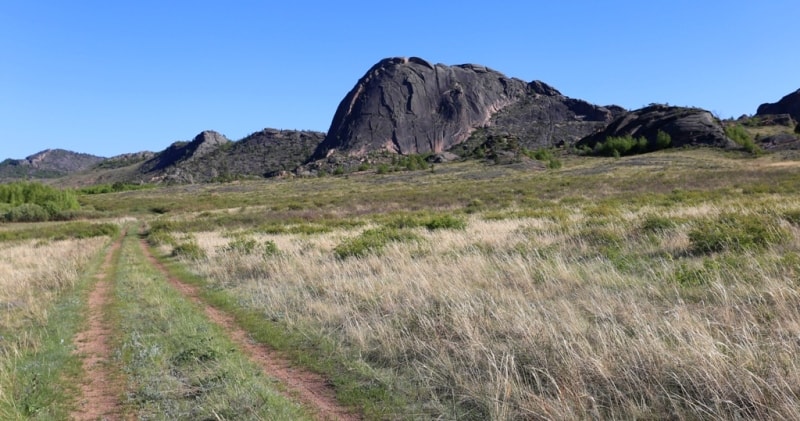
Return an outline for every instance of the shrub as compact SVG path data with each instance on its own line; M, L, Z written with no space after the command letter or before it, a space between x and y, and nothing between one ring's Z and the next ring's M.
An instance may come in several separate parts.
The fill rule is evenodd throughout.
M271 240L266 240L263 245L264 255L267 256L271 256L276 255L280 252L275 242Z
M754 215L724 214L716 219L706 219L699 221L689 233L689 239L694 253L710 253L730 250L735 251L742 251L763 248L768 246L785 242L790 234L775 221L762 216Z
M4 216L4 220L8 222L39 222L48 221L50 218L50 213L43 207L33 203L26 203L10 209Z
M363 257L371 253L378 253L390 242L399 242L416 240L419 238L411 232L386 227L364 231L360 235L346 240L333 249L338 259L344 259L350 257Z
M800 134L800 123L798 123L795 128L794 132L798 134Z
M671 229L675 227L676 223L672 220L666 217L655 215L649 215L643 220L641 227L642 231L652 233L656 233L666 231Z
M645 152L647 149L647 139L643 137L638 138L634 138L630 135L617 137L607 137L605 142L598 142L595 146L594 151L595 155L620 157L628 154Z
M238 253L243 254L251 254L257 250L258 243L255 239L249 238L239 237L230 241L226 246L222 247L223 251Z
M739 124L725 127L725 134L736 143L742 147L746 151L752 154L760 154L762 151L754 141L747 131Z
M660 130L658 130L656 140L655 149L658 150L669 148L671 146L672 142L671 136L667 133Z
M206 256L205 252L199 245L195 239L189 238L180 243L173 248L172 255L174 257L182 257L191 259L196 260L204 258Z
M425 221L423 225L429 230L448 229L462 229L466 228L466 221L460 218L447 214L444 215L434 216Z

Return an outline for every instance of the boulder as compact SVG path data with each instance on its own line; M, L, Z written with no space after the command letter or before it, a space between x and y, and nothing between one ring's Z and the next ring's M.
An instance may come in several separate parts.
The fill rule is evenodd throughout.
M789 133L780 133L772 135L760 139L759 143L761 147L767 150L795 150L800 149L800 139L796 135Z
M697 108L678 107L654 104L650 106L620 115L606 127L580 140L576 146L587 146L592 148L599 142L603 142L609 137L620 137L624 136L645 137L650 142L655 142L659 130L669 134L672 140L671 147L692 146L701 145L721 147L736 147L735 143L726 136L723 126L709 111Z

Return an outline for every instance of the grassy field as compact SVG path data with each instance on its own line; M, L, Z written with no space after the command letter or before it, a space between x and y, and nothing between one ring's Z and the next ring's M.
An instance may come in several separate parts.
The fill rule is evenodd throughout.
M560 168L534 172L522 166L487 166L474 162L447 164L420 171L379 174L369 172L330 177L180 186L79 197L83 207L104 216L139 218L149 225L149 241L205 291L205 299L232 314L254 337L329 378L342 402L357 406L370 419L799 419L800 411L800 247L800 162L772 154L755 158L742 153L697 149L667 151L618 159L564 156ZM195 390L211 377L208 367L175 375L175 358L147 356L151 349L220 354L227 345L208 345L204 338L218 334L198 318L144 265L134 249L123 255L116 292L121 354L134 396L161 396L135 405L139 414L190 410L182 387ZM218 398L211 392L204 407L219 409L266 393ZM223 389L253 381L233 376ZM258 414L266 401L245 405ZM1 231L22 229L8 224Z

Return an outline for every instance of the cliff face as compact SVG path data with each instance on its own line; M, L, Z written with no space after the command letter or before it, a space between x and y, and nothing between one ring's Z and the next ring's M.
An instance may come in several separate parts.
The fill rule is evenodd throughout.
M596 129L599 124L607 123L615 116L613 110L563 96L559 91L541 82L526 83L483 66L472 64L449 66L438 64L434 65L418 58L391 58L380 61L363 76L340 104L325 139L313 154L313 159L322 159L332 151L357 156L376 150L387 150L401 154L410 154L445 151L465 141L476 128L491 126L497 132L524 131L531 144L549 145L565 141L575 141Z

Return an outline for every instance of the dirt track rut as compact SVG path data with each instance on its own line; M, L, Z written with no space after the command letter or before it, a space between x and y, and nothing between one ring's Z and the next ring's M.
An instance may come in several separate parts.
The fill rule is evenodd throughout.
M88 326L86 330L78 333L74 339L76 346L75 354L81 355L83 368L86 375L86 382L81 385L81 396L76 409L71 415L74 420L122 419L122 408L119 398L121 389L113 376L113 372L109 366L111 355L110 338L113 332L106 319L104 313L106 307L111 297L112 287L111 283L113 266L112 261L122 244L123 235L112 244L107 253L99 271L96 276L97 280L88 298Z
M223 328L229 336L254 362L260 366L267 375L278 380L283 383L287 390L286 396L299 401L314 413L317 420L361 420L361 417L342 405L336 400L334 391L325 379L319 375L293 366L290 361L282 357L266 346L253 341L245 330L238 326L233 317L207 304L200 298L198 289L194 286L185 283L170 274L164 265L154 257L147 246L146 241L142 240L140 244L149 261L165 275L173 286L185 296L202 307L208 318Z

